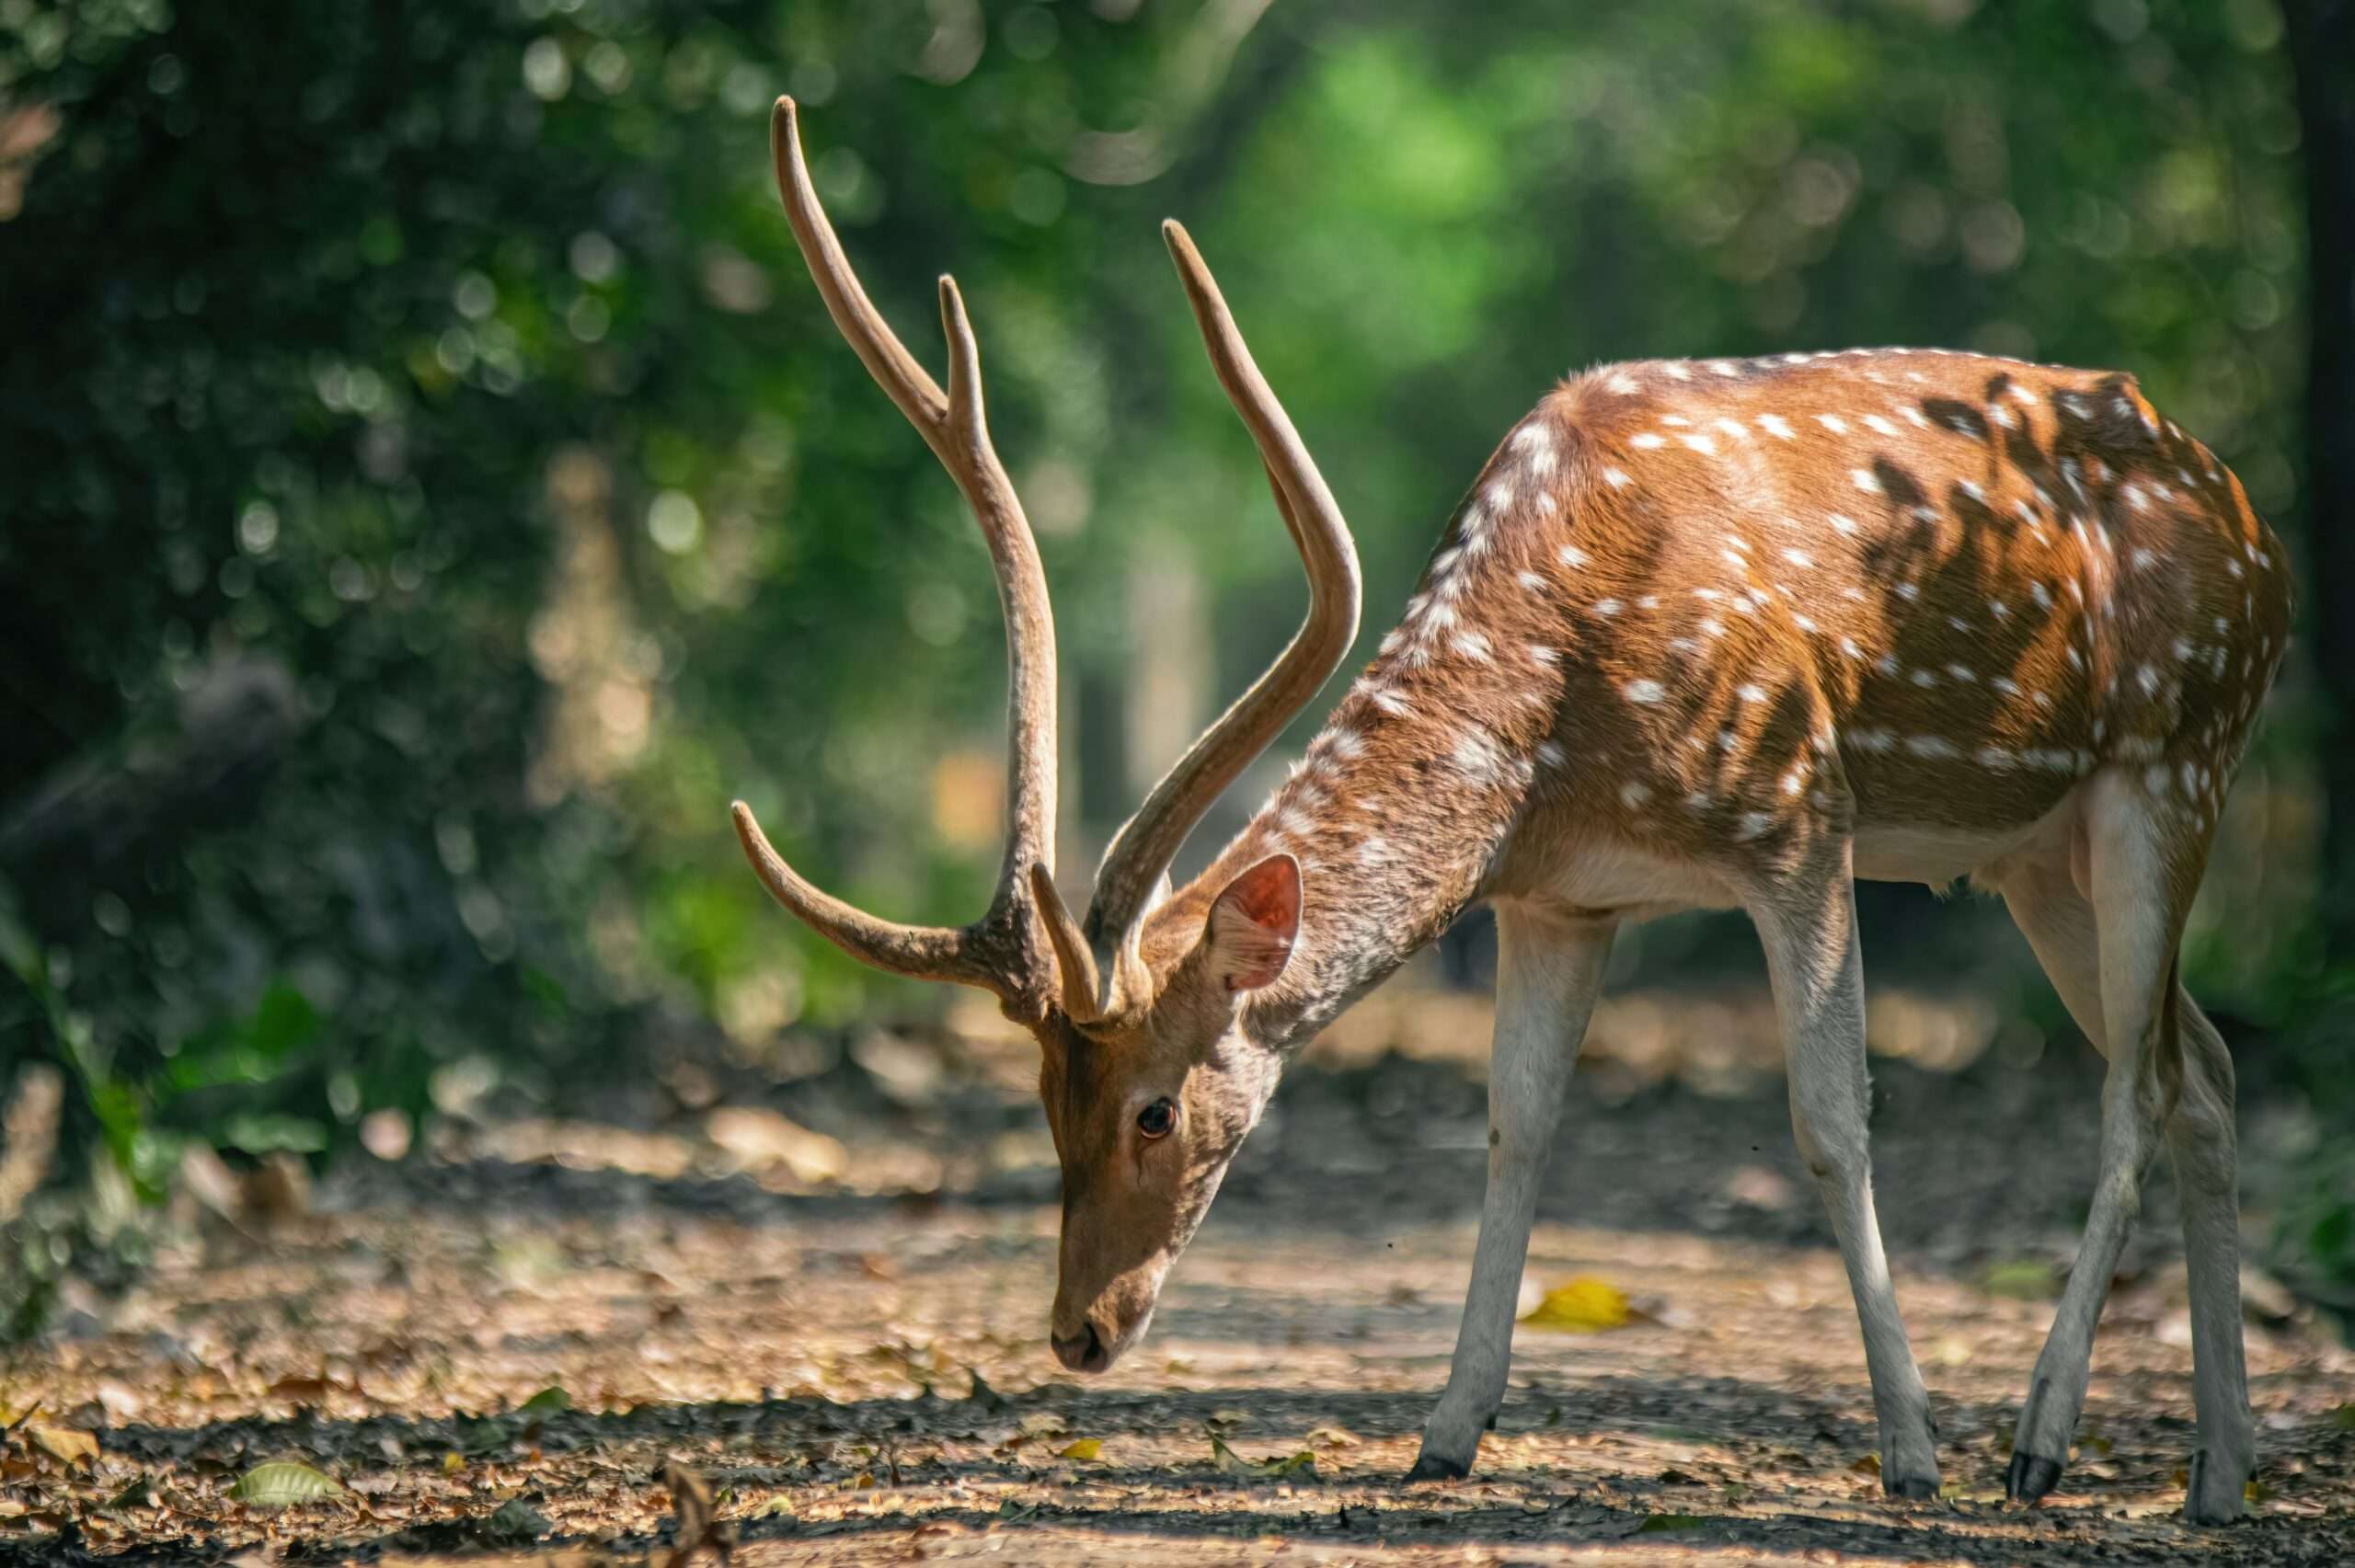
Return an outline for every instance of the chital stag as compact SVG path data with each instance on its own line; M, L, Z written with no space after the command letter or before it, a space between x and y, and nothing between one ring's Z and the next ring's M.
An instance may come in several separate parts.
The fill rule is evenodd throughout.
M2107 1058L2097 1185L2085 1239L2017 1424L2009 1490L2033 1500L2057 1482L2087 1384L2092 1332L2160 1140L2179 1179L2191 1292L2198 1432L2186 1512L2200 1521L2235 1516L2253 1459L2239 1324L2233 1070L2222 1039L2177 983L2177 945L2228 785L2282 651L2292 600L2282 549L2215 457L2150 407L2131 377L1941 352L1879 350L1607 366L1560 384L1500 444L1453 519L1397 627L1273 797L1198 879L1171 891L1165 874L1190 826L1318 689L1351 645L1361 603L1354 547L1341 515L1181 228L1164 231L1218 375L1258 445L1312 590L1305 625L1270 670L1190 748L1110 844L1084 921L1070 915L1054 885L1056 659L1048 595L1031 534L986 430L974 339L953 283L939 285L950 372L944 395L863 294L810 185L790 101L778 103L772 145L787 213L833 319L964 491L990 549L1009 630L1009 844L988 911L958 930L893 925L828 897L785 866L741 803L734 818L749 858L775 898L843 950L882 969L987 988L1042 1047L1041 1093L1063 1174L1063 1234L1050 1338L1066 1367L1100 1371L1133 1344L1292 1050L1479 899L1495 905L1500 939L1488 1185L1459 1343L1412 1476L1462 1476L1501 1396L1539 1175L1617 926L1677 909L1740 907L1762 933L1781 1022L1796 1140L1828 1207L1861 1320L1887 1491L1924 1498L1939 1485L1928 1400L1901 1325L1870 1194L1866 1042L1853 879L1975 883L2002 895L2077 1023Z

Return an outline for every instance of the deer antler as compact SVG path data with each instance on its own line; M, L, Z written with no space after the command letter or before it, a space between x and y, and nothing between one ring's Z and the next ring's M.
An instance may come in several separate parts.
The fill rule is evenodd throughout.
M1009 677L1008 840L994 896L981 920L960 928L907 926L882 921L824 893L793 872L770 845L745 804L733 806L737 831L754 869L778 901L849 955L889 972L974 985L997 992L1011 1016L1037 1017L1056 978L1065 1013L1082 1022L1117 1011L1140 996L1133 932L1178 846L1212 802L1313 697L1354 640L1361 598L1354 544L1337 506L1284 410L1259 373L1206 265L1176 221L1163 231L1220 381L1258 445L1275 499L1308 572L1312 601L1302 629L1274 665L1180 758L1115 838L1101 864L1086 927L1074 921L1055 889L1052 874L1056 794L1055 648L1051 605L1033 536L987 432L976 343L953 280L939 280L943 326L950 349L946 395L890 329L863 291L815 194L799 143L794 103L780 97L772 120L772 148L781 196L799 247L838 329L957 483L981 525L995 572L1007 628Z
M882 921L819 890L787 866L741 801L732 807L737 830L752 865L778 901L850 956L890 972L978 986L999 994L1010 1014L1035 1015L1049 1000L1051 965L1029 920L1032 867L1051 875L1056 803L1056 649L1049 595L1033 535L987 429L976 341L953 279L939 280L940 308L950 356L946 395L904 347L866 295L817 197L799 143L795 104L780 97L772 116L772 152L782 200L801 252L837 328L953 478L980 524L995 575L1007 632L1009 685L1008 835L997 887L985 914L962 928L907 926Z
M1275 499L1307 571L1312 600L1302 627L1278 659L1175 763L1110 843L1098 868L1093 902L1084 928L1099 978L1089 977L1098 1013L1115 1012L1136 999L1140 974L1132 937L1179 845L1210 806L1315 694L1350 648L1356 634L1362 599L1358 559L1347 523L1285 410L1258 371L1211 273L1183 227L1172 219L1162 229L1218 378L1258 446ZM1064 988L1067 997L1074 988L1066 956Z

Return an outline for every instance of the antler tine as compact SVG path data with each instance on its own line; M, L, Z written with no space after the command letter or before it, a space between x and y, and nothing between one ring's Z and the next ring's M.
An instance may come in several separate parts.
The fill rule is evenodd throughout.
M976 959L967 929L898 924L878 919L821 890L793 871L771 845L748 805L737 800L730 808L741 844L759 877L778 902L849 956L878 968L912 977L948 980L995 989L995 978Z
M797 107L789 97L780 97L773 111L771 135L773 162L782 200L796 240L834 323L878 383L930 442L946 411L946 401L936 383L903 346L868 298L843 250L815 191L799 141Z
M1105 853L1086 928L1098 963L1117 977L1128 972L1127 950L1133 927L1186 835L1218 795L1315 695L1354 642L1361 602L1358 558L1347 523L1289 417L1259 372L1209 270L1181 224L1166 221L1163 233L1221 383L1258 448L1278 507L1301 555L1311 589L1311 604L1298 634L1273 664L1191 747L1160 781Z
M953 279L939 280L940 308L950 363L947 394L908 351L866 295L819 200L801 149L795 103L780 97L772 118L772 152L780 195L802 256L838 329L954 479L979 522L990 555L1007 629L1009 738L1006 847L993 900L981 919L962 928L906 926L882 921L817 889L784 864L742 802L733 807L737 831L753 868L777 900L843 950L872 966L901 974L974 985L996 991L1011 1013L1035 1013L1045 1005L1055 967L1032 919L1031 867L1051 874L1056 803L1056 665L1051 608L1034 538L987 429L977 344Z

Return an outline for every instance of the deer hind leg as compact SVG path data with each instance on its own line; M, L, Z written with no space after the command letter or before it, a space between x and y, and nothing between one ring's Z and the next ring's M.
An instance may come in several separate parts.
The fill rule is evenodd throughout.
M1765 949L1784 1039L1795 1139L1828 1208L1857 1309L1878 1419L1883 1488L1892 1495L1929 1499L1938 1493L1939 1476L1926 1391L1903 1329L1872 1198L1867 1127L1869 1096L1861 963L1857 939L1849 844L1844 840L1816 856L1819 864L1750 902Z
M2121 1250L2140 1208L2142 1185L2162 1133L2208 1160L2201 1179L2216 1162L2211 1120L2174 1127L2185 1069L2181 1035L2186 1006L2176 979L2177 949L2205 841L2186 843L2180 816L2135 774L2114 772L2098 774L2088 788L2080 859L2073 876L2056 867L2021 867L2002 884L2006 900L2071 1013L2107 1059L2097 1182L2085 1234L2018 1423L2007 1482L2010 1495L2033 1502L2053 1490L2064 1466L2087 1386L2094 1331ZM2206 1238L2215 1223L2214 1197L2186 1193L2186 1220ZM2209 1296L2217 1290L2211 1240L2200 1272ZM2202 1423L2203 1448L2211 1439L2210 1423ZM2201 1102L2213 1106L2212 1087Z
M2223 1037L2188 996L2179 990L2175 1000L2183 1064L2180 1099L2167 1126L2167 1139L2179 1193L2192 1322L2198 1445L2190 1464L2185 1516L2194 1523L2221 1524L2239 1517L2254 1460L2253 1421L2248 1404L2240 1297L2234 1072Z
M1614 928L1608 923L1566 922L1508 904L1498 909L1499 980L1490 1072L1489 1167L1471 1280L1446 1388L1430 1417L1409 1481L1458 1478L1468 1473L1485 1427L1499 1409L1507 1381L1515 1315L1540 1182L1572 1070L1600 986Z

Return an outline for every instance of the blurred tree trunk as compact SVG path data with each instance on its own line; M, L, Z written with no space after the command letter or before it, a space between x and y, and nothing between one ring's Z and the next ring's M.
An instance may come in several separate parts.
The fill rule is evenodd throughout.
M2310 601L2305 620L2313 629L2315 663L2330 712L2325 715L2320 758L2326 794L2327 819L2322 906L2333 949L2355 943L2355 0L2294 0L2285 6L2305 151L2309 239L2310 357L2308 406Z

